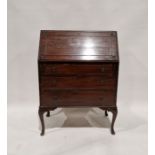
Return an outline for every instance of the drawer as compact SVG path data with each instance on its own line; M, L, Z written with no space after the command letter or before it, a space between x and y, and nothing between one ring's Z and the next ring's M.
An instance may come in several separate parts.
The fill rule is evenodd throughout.
M45 63L46 64L41 63L39 68L41 76L42 75L64 75L85 74L103 74L107 76L112 77L113 75L113 64L100 64L78 63L60 63L55 64Z
M98 89L102 88L108 90L114 90L115 86L115 82L114 78L107 78L107 77L103 75L104 76L67 76L65 77L45 76L40 77L40 85L42 89L55 88L59 89L70 88L83 88L81 89L89 88L93 88Z
M44 90L41 94L41 105L44 106L114 106L115 100L115 95L114 91L96 90Z

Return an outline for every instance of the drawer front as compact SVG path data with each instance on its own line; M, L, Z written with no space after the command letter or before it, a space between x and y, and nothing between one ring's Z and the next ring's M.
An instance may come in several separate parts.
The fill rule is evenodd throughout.
M40 74L43 75L65 75L84 74L82 75L87 74L103 74L109 77L112 77L114 72L113 69L113 64L83 64L79 63L78 65L78 63L74 64L73 62L73 64L69 63L66 63L62 64L40 64Z
M42 89L55 88L59 89L70 88L82 88L80 89L91 88L98 89L102 88L108 90L114 90L115 88L115 80L113 78L109 78L102 76L70 76L62 77L48 76L44 76L40 78L40 84Z
M41 94L41 105L44 106L115 106L115 95L114 91L95 90L44 90Z

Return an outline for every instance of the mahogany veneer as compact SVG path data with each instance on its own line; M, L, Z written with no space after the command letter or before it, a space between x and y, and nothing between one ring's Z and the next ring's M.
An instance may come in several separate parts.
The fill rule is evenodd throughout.
M42 128L41 135L44 135L45 129L43 114L47 111L47 116L50 116L50 110L54 110L58 107L98 107L105 110L105 115L108 116L107 111L111 111L113 115L111 127L111 133L115 135L114 128L114 124L117 114L117 88L118 74L119 60L118 51L117 36L117 32L113 31L65 31L45 30L41 30L40 37L39 52L38 59L39 81L40 102L39 111L39 115L41 122Z

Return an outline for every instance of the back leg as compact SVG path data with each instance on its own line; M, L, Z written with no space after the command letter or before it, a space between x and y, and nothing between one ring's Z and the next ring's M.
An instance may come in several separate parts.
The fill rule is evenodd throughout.
M108 111L106 109L105 111L105 115L107 118L108 114Z
M50 111L47 111L47 112L46 116L49 117L50 117Z

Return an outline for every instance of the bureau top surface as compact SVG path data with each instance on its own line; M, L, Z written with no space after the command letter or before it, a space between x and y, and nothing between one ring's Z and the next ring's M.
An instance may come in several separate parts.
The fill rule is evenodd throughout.
M116 31L71 31L45 30L41 30L40 35L39 54L39 58L38 56L39 61L91 61L114 61L118 62L119 60L118 52L117 33Z

